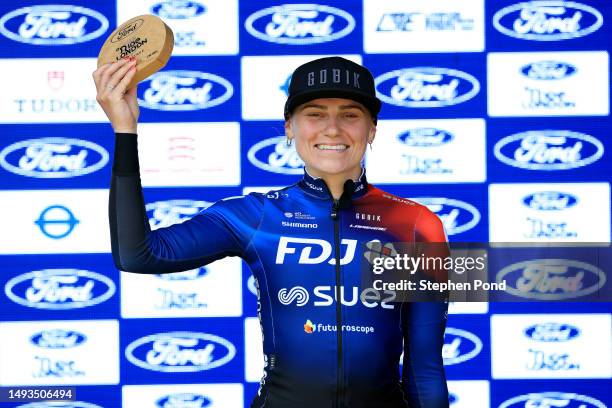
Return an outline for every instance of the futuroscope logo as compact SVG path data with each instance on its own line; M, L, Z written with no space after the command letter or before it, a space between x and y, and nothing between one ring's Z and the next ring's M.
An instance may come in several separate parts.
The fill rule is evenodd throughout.
M248 16L245 22L245 29L254 37L267 42L292 45L301 45L321 43L337 40L351 33L355 27L355 20L351 14L343 10L333 7L315 4L285 4L262 9Z

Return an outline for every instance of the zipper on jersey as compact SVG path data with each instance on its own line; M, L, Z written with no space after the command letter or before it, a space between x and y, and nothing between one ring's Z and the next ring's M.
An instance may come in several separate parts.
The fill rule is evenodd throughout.
M339 208L339 200L334 199L331 212L331 217L333 221L334 231L335 265L336 291L335 289L336 301L337 348L337 382L336 405L337 408L343 408L344 392L343 355L342 329L341 300L340 289L341 285L340 256Z

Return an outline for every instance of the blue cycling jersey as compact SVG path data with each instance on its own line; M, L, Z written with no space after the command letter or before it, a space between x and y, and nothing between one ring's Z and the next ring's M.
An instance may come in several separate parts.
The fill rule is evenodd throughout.
M397 303L390 292L361 290L360 277L363 244L375 240L383 242L445 242L446 238L440 220L427 208L412 201L391 195L367 183L364 173L358 181L345 183L345 193L340 201L333 199L324 181L306 174L301 181L283 189L265 194L256 193L220 201L183 223L151 231L147 221L138 169L136 135L117 134L109 208L113 259L120 270L141 273L161 273L192 269L227 256L240 256L250 265L258 288L258 308L263 337L265 369L260 388L250 407L378 408L383 407L437 408L448 407L448 395L441 354L446 317L447 304L443 302ZM401 374L398 366L402 350L404 354Z

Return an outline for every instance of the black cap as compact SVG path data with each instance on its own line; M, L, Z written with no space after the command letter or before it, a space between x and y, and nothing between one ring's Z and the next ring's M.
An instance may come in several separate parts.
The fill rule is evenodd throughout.
M285 118L289 117L295 107L314 99L323 98L344 98L354 100L364 105L370 112L375 122L381 107L381 102L376 96L373 76L368 69L356 63L344 58L335 56L317 59L306 63L298 67L292 75L289 87L289 92L284 111Z

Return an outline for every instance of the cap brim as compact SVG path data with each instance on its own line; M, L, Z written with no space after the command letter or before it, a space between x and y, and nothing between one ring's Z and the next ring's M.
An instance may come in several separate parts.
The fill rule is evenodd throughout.
M313 89L315 90L301 92L288 99L285 105L285 115L286 117L290 115L296 107L312 100L322 98L343 98L353 100L358 102L365 106L370 112L373 118L376 118L381 109L381 103L379 99L370 95L353 91L349 91L345 89Z

